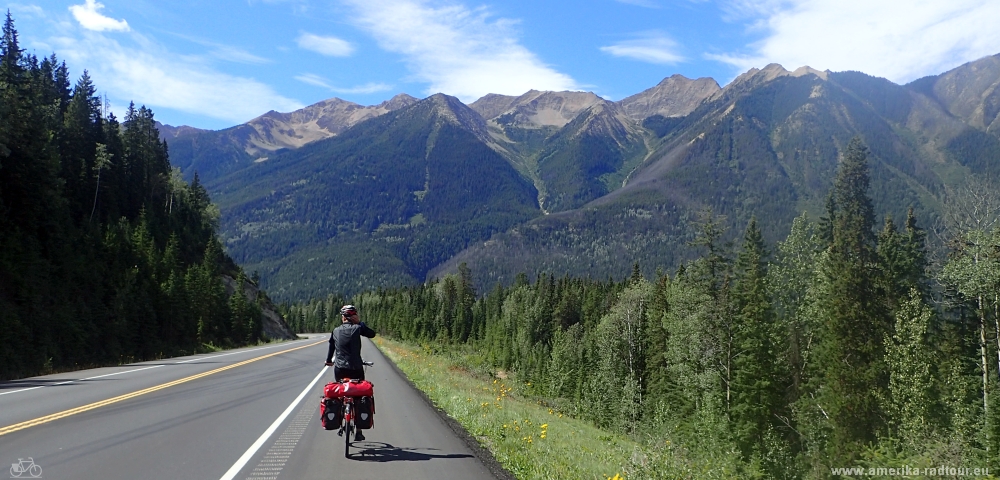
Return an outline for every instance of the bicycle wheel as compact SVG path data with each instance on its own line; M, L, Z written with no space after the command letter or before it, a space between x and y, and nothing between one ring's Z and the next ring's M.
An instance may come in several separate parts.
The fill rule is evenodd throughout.
M42 468L38 465L32 465L29 469L28 471L31 476L36 478L41 477L42 472Z
M350 445L352 437L354 433L354 423L353 414L350 410L349 404L346 405L345 412L344 426L345 434L344 436L345 440L345 458L350 458Z

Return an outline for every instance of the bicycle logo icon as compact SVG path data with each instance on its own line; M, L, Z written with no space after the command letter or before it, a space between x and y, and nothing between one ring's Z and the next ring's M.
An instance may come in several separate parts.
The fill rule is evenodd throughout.
M11 478L22 478L22 475L28 474L24 478L41 478L42 472L42 468L34 462L33 457L29 457L26 459L19 458L17 463L13 463L10 468Z

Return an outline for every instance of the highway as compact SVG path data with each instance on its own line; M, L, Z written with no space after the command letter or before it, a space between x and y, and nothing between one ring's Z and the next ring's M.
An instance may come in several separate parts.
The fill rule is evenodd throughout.
M318 407L323 385L333 380L333 369L322 366L328 346L327 335L314 335L307 339L279 344L38 377L0 383L0 478L33 478L26 467L23 473L10 465L38 465L44 479L271 479L485 479L510 478L487 457L482 455L423 399L366 338L362 356L376 364L366 374L375 386L376 407L375 428L365 432L367 439L354 445L351 460L344 457L343 438L320 427Z

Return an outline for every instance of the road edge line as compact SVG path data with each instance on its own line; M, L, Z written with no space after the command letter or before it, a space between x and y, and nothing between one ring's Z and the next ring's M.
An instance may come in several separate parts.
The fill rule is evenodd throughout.
M316 377L312 381L286 409L271 425L250 447L219 480L233 480L253 457L257 452L305 397L326 372L330 367L324 366Z

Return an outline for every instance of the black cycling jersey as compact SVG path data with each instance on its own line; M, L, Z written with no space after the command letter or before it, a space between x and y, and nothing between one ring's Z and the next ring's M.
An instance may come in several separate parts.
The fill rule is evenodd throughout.
M358 324L344 323L334 329L329 340L330 345L326 362L333 361L336 368L352 370L363 370L363 361L361 355L361 335L372 339L377 333L362 322Z

